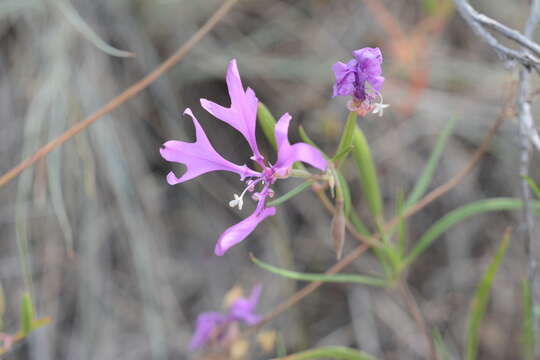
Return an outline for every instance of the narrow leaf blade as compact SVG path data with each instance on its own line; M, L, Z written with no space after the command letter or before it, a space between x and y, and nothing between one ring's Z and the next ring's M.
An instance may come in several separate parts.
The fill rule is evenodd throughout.
M251 254L251 260L257 265L265 270L289 279L313 282L315 281L341 283L355 283L367 285L383 287L387 286L387 283L385 279L377 277L352 274L336 274L330 275L324 274L304 273L278 268L263 262L255 257Z
M424 251L442 234L450 228L460 222L474 215L488 212L501 211L516 210L521 208L522 204L520 200L513 198L492 198L469 203L450 212L441 218L426 231L418 241L405 260L404 265L409 265ZM533 202L534 209L540 209L540 202Z
M359 173L363 195L366 199L370 211L376 223L382 218L383 209L382 200L376 169L374 164L369 146L365 137L361 129L357 126L354 133L353 140L354 147L352 151Z
M35 316L35 313L32 301L29 293L24 293L21 300L20 307L20 312L21 332L24 337L31 331Z
M534 314L532 306L532 300L530 288L527 280L524 280L522 284L522 312L523 316L522 321L522 342L524 359L529 360L534 360L534 343L535 339L534 332Z
M269 110L263 103L259 103L258 109L257 116L258 121L264 134L274 149L277 149L277 145L275 137L275 133L274 129L275 127L276 121L274 117Z
M357 114L354 112L350 112L347 119L340 141L338 147L334 156L332 160L335 162L337 169L340 166L342 161L345 157L352 149L352 145L354 133L356 125Z
M376 358L372 356L361 351L348 348L344 347L333 346L331 347L327 347L309 350L290 355L285 357L279 358L273 360L300 360L317 359L328 358L344 360L375 360Z
M408 208L418 201L425 193L429 186L439 162L445 147L451 134L452 134L456 123L456 119L451 119L439 136L428 161L408 198L405 203L405 208Z
M312 181L306 181L283 195L267 203L268 206L275 206L283 203L294 197L310 187L313 183Z
M470 306L467 331L466 360L476 360L477 357L480 327L484 316L494 278L501 264L507 249L510 237L511 230L507 229L499 246L495 254L478 286Z

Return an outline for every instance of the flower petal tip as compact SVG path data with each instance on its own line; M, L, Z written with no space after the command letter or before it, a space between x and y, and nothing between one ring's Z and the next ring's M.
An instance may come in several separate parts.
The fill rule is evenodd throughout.
M166 179L168 184L171 185L175 185L181 182L179 178L177 178L175 174L172 171L168 173Z

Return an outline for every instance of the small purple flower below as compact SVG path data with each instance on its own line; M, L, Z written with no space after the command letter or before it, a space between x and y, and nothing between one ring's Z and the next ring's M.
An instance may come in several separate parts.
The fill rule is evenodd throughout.
M382 116L384 108L389 107L383 101L380 91L384 82L384 77L381 76L382 72L381 66L383 59L382 54L379 48L371 48L368 47L353 51L353 58L346 64L342 62L338 62L333 65L332 69L336 78L336 82L333 88L333 97L338 96L352 96L352 98L347 104L348 110L357 112L360 116L364 116L370 112L377 113Z
M241 181L245 182L245 189L239 194L234 194L234 199L229 202L230 206L242 209L244 196L248 192L252 193L252 198L258 203L253 214L229 228L219 237L215 249L215 254L221 256L233 246L242 241L253 232L257 225L267 217L275 214L276 208L266 206L267 197L272 197L274 192L271 187L278 179L288 177L294 163L300 161L308 164L322 171L326 171L327 163L320 151L308 144L302 143L290 144L288 138L288 129L291 117L287 112L280 118L275 127L275 136L277 144L277 160L273 165L264 159L258 148L255 135L258 101L254 91L248 87L245 91L234 58L229 64L226 79L231 105L227 108L205 99L201 99L201 106L214 116L228 124L240 132L248 142L253 154L250 159L256 162L262 170L256 171L245 165L237 165L225 159L214 149L199 123L189 108L184 113L191 117L195 128L196 136L196 141L192 143L171 140L163 144L160 150L161 156L168 161L184 164L188 170L179 178L171 171L167 176L167 180L170 185L175 185L212 171L229 171L239 175Z
M210 341L215 341L219 342L225 340L228 334L232 330L235 323L243 323L250 326L254 325L259 322L261 317L254 312L260 297L262 286L257 284L248 298L240 297L233 302L229 309L228 314L224 314L217 312L205 312L200 314L196 321L196 328L190 343L190 349L195 350L200 348Z

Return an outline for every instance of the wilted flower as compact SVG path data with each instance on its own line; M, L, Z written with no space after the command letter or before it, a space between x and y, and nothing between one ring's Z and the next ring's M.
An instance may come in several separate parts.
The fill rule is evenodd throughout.
M218 342L226 338L229 330L234 324L243 323L250 326L255 324L260 320L260 316L254 312L260 297L262 286L258 285L253 288L252 292L248 298L240 297L233 302L226 315L218 312L205 312L200 314L197 318L195 331L190 343L190 348L193 350L203 347L208 342L213 340Z
M352 98L347 104L349 110L357 112L364 117L368 112L379 113L382 117L383 109L389 105L382 103L382 96L380 91L385 79L381 76L382 72L381 65L383 60L381 52L379 48L371 48L367 47L353 51L353 58L346 64L342 62L335 63L332 68L335 74L336 82L333 88L333 97L338 96L352 96Z
M192 143L177 141L168 141L162 145L160 152L163 158L168 161L185 164L187 168L186 172L179 178L171 171L167 176L168 183L172 185L186 181L208 172L222 170L236 173L245 184L245 189L239 194L234 194L234 199L229 202L229 206L241 209L243 205L243 198L247 192L253 193L253 198L258 202L255 211L248 217L227 229L219 238L215 250L216 255L221 256L229 249L246 238L262 220L275 214L275 207L266 207L266 198L274 196L271 187L278 179L288 177L294 162L302 161L324 171L327 167L327 163L320 151L308 144L302 143L290 144L288 138L288 129L291 117L287 112L280 118L275 127L275 135L277 146L277 160L273 165L265 160L258 148L255 135L258 100L253 90L249 88L244 90L237 67L236 60L232 60L229 64L226 79L229 95L231 99L231 106L227 108L201 98L202 107L219 119L225 122L237 130L244 136L252 150L253 155L251 159L259 165L262 170L258 171L252 169L246 165L237 165L223 158L212 146L202 128L189 108L183 112L191 117L195 127L196 135L196 141Z

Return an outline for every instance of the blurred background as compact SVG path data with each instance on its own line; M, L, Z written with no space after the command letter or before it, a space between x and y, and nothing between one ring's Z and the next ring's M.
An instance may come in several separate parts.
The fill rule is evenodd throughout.
M515 87L516 69L508 69L468 28L448 1L426 0L276 0L242 1L176 66L139 95L101 119L0 190L0 282L5 294L4 332L18 330L18 305L22 293L30 288L39 315L54 319L7 355L5 359L194 359L187 347L199 312L222 309L226 291L239 284L247 292L258 282L265 288L258 309L263 315L304 284L273 276L251 263L248 253L277 266L308 272L323 272L336 262L330 235L330 217L310 190L283 205L244 242L222 257L212 255L217 236L252 211L251 202L240 212L226 205L242 187L236 175L212 173L180 185L169 187L164 178L172 166L159 156L159 145L170 139L193 141L192 121L180 115L187 106L193 110L216 149L235 163L245 163L249 146L234 130L209 115L199 106L199 97L229 105L224 78L227 62L236 57L245 87L251 86L276 117L287 111L292 115L291 140L297 141L299 124L326 151L333 153L347 115L344 98L331 98L333 62L349 60L352 50L367 46L380 47L384 55L384 100L391 105L382 118L372 115L360 123L372 147L390 219L398 192L410 192L440 132L452 117L458 120L432 184L441 185L466 164ZM2 174L155 68L196 32L220 5L221 1L141 0L1 0L0 7L0 170ZM290 352L326 345L356 346L382 359L419 359L428 354L425 341L397 293L355 285L326 285L265 327L278 333L278 341ZM454 358L462 358L466 317L471 296L506 227L517 225L519 213L479 215L444 234L410 269L408 277L413 292L430 326L437 328ZM508 118L488 155L462 184L412 218L408 230L411 243L444 213L473 200L496 196L519 196L517 123ZM520 282L525 273L526 256L517 234L497 277L480 341L481 359L514 359L520 353ZM476 0L475 7L510 26L521 30L528 14L528 1ZM344 167L359 214L368 213L350 163ZM347 272L379 270L373 258L365 254ZM247 359L271 359L253 339ZM300 183L294 179L280 182L276 188L278 196ZM532 176L538 179L538 159L533 159ZM345 253L356 244L347 239ZM117 57L131 51L135 57Z

